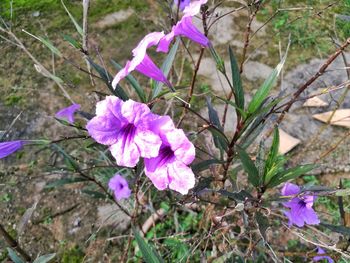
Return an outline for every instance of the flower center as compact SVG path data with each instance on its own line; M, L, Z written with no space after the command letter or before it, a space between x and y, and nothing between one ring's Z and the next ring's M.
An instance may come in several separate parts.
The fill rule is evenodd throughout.
M159 167L162 166L167 163L172 161L175 157L174 153L170 146L165 146L161 147L159 152L160 160L158 165Z
M302 207L306 207L306 202L304 200L300 199L298 203L298 205Z
M121 135L123 136L124 144L128 144L133 138L135 134L136 130L136 128L134 124L129 123L121 129Z

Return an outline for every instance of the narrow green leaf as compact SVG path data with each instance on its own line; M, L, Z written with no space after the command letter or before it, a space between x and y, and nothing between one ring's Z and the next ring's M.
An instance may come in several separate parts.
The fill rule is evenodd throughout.
M161 67L161 69L165 77L168 77L169 73L175 59L176 53L179 46L180 40L179 38L178 38L175 43L170 50ZM152 82L154 83L152 87L153 92L152 93L152 99L156 98L161 91L163 84L162 82ZM175 92L175 90L172 91Z
M25 263L16 253L14 250L8 247L7 249L8 253L8 255L13 262L16 263Z
M224 196L226 196L231 199L239 202L241 201L245 201L247 197L248 198L252 198L251 194L246 191L242 190L238 192L230 192L226 190L220 190L217 192Z
M126 75L126 79L134 89L141 101L145 103L147 102L146 96L143 89L141 87L136 79L130 74L127 77ZM117 70L119 70L123 68L120 64L113 60L111 60L111 62Z
M33 263L46 263L52 260L56 255L54 252L53 254L49 254L41 256L34 261Z
M51 50L51 52L52 52L58 56L61 57L62 55L62 53L54 46L50 40L46 39L42 38L44 37L36 36L30 33L25 30L21 30L24 32L34 38L38 40Z
M80 43L70 36L68 35L63 35L64 40L65 40L73 47L79 50L83 48L82 47L81 43Z
M267 182L267 187L271 188L279 185L282 183L292 179L294 179L300 176L309 172L315 168L315 165L311 164L307 164L309 165L304 165L288 169L281 172L279 172L275 175L273 176L269 182Z
M48 189L63 186L67 184L71 184L80 182L89 181L85 178L81 177L77 177L75 178L65 178L57 180L46 185L45 188Z
M266 230L267 230L269 226L269 222L267 217L260 212L256 212L255 217L259 230L259 231L264 239L265 241L266 239Z
M255 94L249 104L248 108L248 112L251 114L256 112L268 95L270 91L275 83L283 67L287 57L289 47L289 43L285 54L281 61L277 66L272 72Z
M320 225L329 229L337 233L340 233L346 235L350 235L350 228L348 227L342 226L338 226L325 223L320 223Z
M223 101L228 104L229 104L235 108L240 114L244 119L245 119L247 115L242 109L238 107L238 105L232 101L229 101L225 99L215 95L215 97Z
M223 129L221 125L220 120L216 111L213 107L211 103L211 98L207 95L206 99L208 111L209 119L212 124L216 127L216 129L212 128L209 128L209 131L211 131L214 141L215 146L219 149L222 150L226 150L228 146L228 140L224 134L223 133Z
M259 144L257 158L256 156L255 165L257 167L259 174L260 181L259 184L263 184L263 180L265 173L266 162L264 158L265 158L265 153L264 142L262 139Z
M144 239L143 239L135 228L133 228L134 235L137 243L143 256L143 260L147 263L160 263L164 262L164 261L152 247L146 243Z
M241 109L244 110L244 103L245 105L244 98L244 93L241 80L240 73L237 62L236 58L231 47L229 47L229 52L231 67L232 74L233 88L232 92L233 92L235 100L236 105Z
M90 190L85 189L81 190L81 192L90 196L97 199L106 199L107 197L106 195L100 192L96 191L94 191Z
M280 142L279 131L277 127L275 127L274 130L274 134L272 143L267 160L266 161L266 168L267 170L272 167L273 163L274 163L278 155L279 143Z
M79 24L77 22L73 16L69 11L65 4L64 4L63 0L61 0L61 2L65 10L73 23L78 33L82 36L83 36L83 30Z
M216 66L219 71L224 74L226 74L226 72L225 65L223 60L216 51L212 45L210 45L209 48L209 50L216 63Z
M248 175L248 180L252 185L256 187L259 186L260 179L259 176L259 172L257 168L254 163L246 152L242 148L238 147L237 146L237 151L240 159L242 163L242 165L244 169Z
M350 194L350 189L339 189L338 191L337 189L335 195L338 196L349 196Z
M127 95L119 84L117 86L115 90L111 85L113 78L110 73L105 70L104 68L97 64L93 62L94 61L90 58L87 58L87 59L92 67L95 69L103 80L110 91L110 92L121 99L125 101L128 100L128 96Z
M192 169L194 172L198 172L208 169L210 165L216 164L220 164L223 163L219 160L215 159L210 159L208 160L207 160L197 163L193 165L192 164Z

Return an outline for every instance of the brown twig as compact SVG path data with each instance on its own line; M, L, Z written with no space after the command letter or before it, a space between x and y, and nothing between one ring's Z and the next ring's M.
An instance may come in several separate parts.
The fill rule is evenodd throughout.
M291 100L287 103L283 109L281 114L278 119L276 123L278 125L281 123L284 118L286 113L289 111L292 106L297 100L300 95L315 81L321 76L323 75L325 71L329 66L345 49L347 47L350 45L350 38L348 38L346 42L338 48L336 52L331 55L327 60L320 68L317 73L316 73L305 83L295 92ZM275 110L278 110L282 107L279 107ZM271 132L269 130L269 134L273 131L271 129Z

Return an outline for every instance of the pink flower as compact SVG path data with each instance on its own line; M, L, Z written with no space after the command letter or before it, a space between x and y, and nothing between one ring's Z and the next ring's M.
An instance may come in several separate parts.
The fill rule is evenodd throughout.
M150 158L158 155L159 149L162 142L161 141L160 137L149 129L149 119L155 119L154 115L147 106L146 104L140 103L130 100L124 102L118 98L113 96L108 96L105 100L98 102L96 108L96 117L89 121L86 127L90 135L99 143L110 146L110 150L119 166L134 167L138 162L140 157Z
M133 56L132 60L127 62L124 68L119 71L112 81L112 85L115 89L120 80L124 78L134 70L136 70L145 75L155 80L160 81L170 86L171 86L167 79L162 72L155 64L147 54L146 52L149 47L157 45L162 37L164 36L164 32L154 32L148 34L141 40L136 48L132 50Z
M193 41L198 43L204 47L206 47L210 44L208 38L195 27L192 22L192 17L200 12L201 5L205 4L208 0L200 0L189 3L189 5L185 7L184 12L183 10L184 15L180 21L174 26L171 31L160 40L158 46L157 51L163 52L167 53L169 50L169 46L173 39L177 36L185 36Z
M188 166L195 158L195 149L192 143L188 139L182 129L176 129L169 116L156 118L150 126L153 132L157 133L160 137L162 141L158 156L150 158L145 158L145 174L150 179L157 189L162 190L169 188L183 194L187 194L189 190L194 187L195 179L193 172Z
M131 194L131 190L129 188L128 183L121 175L117 173L111 178L108 184L109 189L111 189L114 193L115 198L119 201L119 200L127 198L129 198Z
M67 120L70 124L74 123L74 115L76 111L80 109L80 105L78 104L72 104L71 106L64 108L59 111L55 114L56 118L68 119Z

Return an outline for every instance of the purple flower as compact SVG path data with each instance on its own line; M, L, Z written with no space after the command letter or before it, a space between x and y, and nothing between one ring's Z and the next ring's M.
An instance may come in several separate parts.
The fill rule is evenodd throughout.
M140 156L148 158L157 157L161 143L161 138L148 128L150 118L154 120L155 116L149 109L146 104L140 103L130 100L124 102L118 98L113 96L109 96L104 100L98 102L96 108L96 116L88 122L86 127L90 135L99 143L110 146L110 151L116 160L117 164L121 166L134 167L139 160Z
M162 72L155 64L147 54L146 52L149 47L157 45L162 37L164 36L164 32L154 32L150 33L143 38L138 45L132 52L133 53L133 57L131 61L127 61L125 67L120 70L114 78L112 84L113 87L116 88L121 79L125 78L131 71L136 70L145 75L155 80L163 82L168 85L171 86L169 82Z
M288 211L284 211L284 214L288 217L290 227L293 223L299 227L303 227L306 222L306 224L315 225L321 223L316 213L312 207L313 203L316 198L317 197L309 195L305 195L301 197L296 197L292 198L289 202L283 203L284 206L291 209ZM300 188L296 185L291 183L286 183L283 187L281 192L283 196L292 196L296 195L300 192Z
M131 194L131 190L129 188L128 183L121 175L117 173L109 180L108 186L114 193L115 198L119 201L120 200L125 198L129 198Z
M316 249L318 249L317 254L319 254L324 256L317 256L313 257L313 261L319 261L325 259L330 263L334 263L334 261L331 257L327 256L324 255L325 254L327 253L321 248L319 247Z
M0 159L4 158L15 152L19 150L23 147L26 142L22 140L15 140L17 141L0 142Z
M189 190L195 185L195 178L192 170L187 166L195 159L195 149L192 143L188 139L181 129L176 129L170 117L166 116L156 118L150 126L153 131L158 134L162 140L158 156L151 158L145 158L145 174L150 179L157 189L162 190L169 188L183 194L187 194Z
M77 110L80 109L80 105L78 104L72 104L71 106L64 108L57 112L55 115L58 118L62 118L67 119L70 124L74 123L74 115Z
M191 0L180 0L180 4L179 9L181 10L185 10L183 9L191 3ZM174 5L176 8L179 4L179 0L174 0Z
M169 50L169 46L173 39L177 36L185 36L193 41L198 43L204 47L206 47L210 44L208 38L195 27L192 22L192 17L199 13L201 5L206 3L208 0L201 0L190 3L184 10L184 15L180 21L172 28L171 32L164 36L159 42L157 50L158 51L167 53Z

